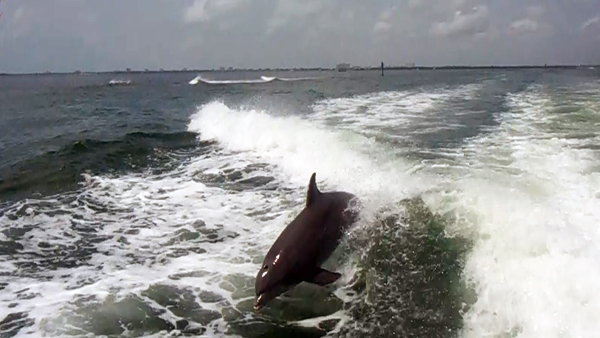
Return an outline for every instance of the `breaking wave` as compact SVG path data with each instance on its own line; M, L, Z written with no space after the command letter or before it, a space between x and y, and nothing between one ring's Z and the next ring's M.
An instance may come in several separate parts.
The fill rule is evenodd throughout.
M283 81L287 82L300 81L316 80L321 78L319 77L304 77L292 78L272 77L262 76L258 79L248 79L226 80L212 80L206 79L199 75L193 79L189 81L189 85L195 85L199 83L212 84L248 84L267 83L275 81Z
M600 253L594 244L600 241L600 165L597 92L595 88L564 90L559 96L544 86L532 86L502 95L503 109L493 115L494 124L483 126L477 136L462 138L459 143L440 143L431 157L411 158L398 151L428 131L459 128L466 101L473 100L483 89L479 85L431 90L377 93L317 101L308 116L282 116L265 109L236 109L216 100L203 105L190 118L187 132L166 135L134 133L112 142L86 140L68 146L39 160L48 164L66 158L79 158L66 166L69 176L83 177L70 192L13 201L0 209L0 275L7 277L0 285L2 333L26 337L40 335L107 335L158 336L165 332L188 335L297 336L399 336L466 337L499 336L538 337L593 336L600 328L595 315L600 308L600 298L593 293L600 287ZM341 189L357 194L363 201L362 219L327 264L344 275L337 284L323 288L304 283L257 315L252 309L254 276L274 239L302 208L309 177L315 171L321 191ZM403 142L391 143L377 136L376 132L402 137ZM139 154L126 163L114 162L117 154ZM49 165L50 175L42 175L40 182L61 172ZM82 165L95 152L101 159ZM479 110L469 112L478 119L483 113ZM146 162L159 154L160 161Z

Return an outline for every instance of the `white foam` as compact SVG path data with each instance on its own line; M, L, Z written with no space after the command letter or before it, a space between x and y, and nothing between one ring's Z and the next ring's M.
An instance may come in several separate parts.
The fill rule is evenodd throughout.
M127 85L131 84L131 80L127 79L111 79L108 84L111 85Z
M39 319L54 318L59 314L69 316L69 312L62 312L64 305L80 296L94 295L101 300L111 293L120 298L132 293L139 293L156 283L164 283L183 288L190 287L215 292L233 304L241 301L232 299L231 292L222 289L219 285L224 276L232 274L255 275L258 266L251 261L262 253L296 210L290 210L290 204L298 206L304 192L269 192L253 191L231 192L218 188L212 188L193 180L195 175L221 169L244 167L242 159L226 154L219 158L215 153L197 159L165 175L135 174L113 177L88 175L85 188L74 195L80 203L76 202L66 205L59 201L50 199L42 201L30 200L14 206L17 210L26 202L37 210L36 214L11 221L4 216L0 217L0 224L21 227L35 225L22 242L26 251L41 252L38 243L45 242L55 245L74 245L82 236L71 229L72 221L95 228L97 236L108 236L107 240L96 245L98 252L92 256L88 263L77 268L62 268L35 271L37 279L17 275L7 278L9 284L0 297L3 303L17 302L17 307L1 310L0 316L19 311L27 311L30 317L38 319L36 325L38 333L43 331ZM184 242L166 245L177 237L177 231L185 229L193 230L192 222L203 220L208 228L222 227L222 231L238 233L238 237L215 243ZM166 255L178 248L189 248L199 246L207 252L198 254L191 252L185 256L171 258ZM206 276L184 277L177 280L169 279L170 275L205 270ZM30 299L19 299L16 292L25 288L38 296ZM108 212L98 212L86 206L87 202L103 206ZM51 209L62 209L69 212L63 215L47 216ZM201 305L208 309L220 310L219 306L210 303ZM263 174L259 169L245 175L249 177ZM15 264L3 263L2 268L11 269ZM77 286L86 279L91 281L85 286ZM246 215L256 211L260 214L254 217ZM262 220L259 216L270 216L270 220ZM133 229L139 229L139 233L126 233ZM20 332L19 336L25 336L27 329Z
M431 186L432 181L411 176L410 171L414 164L392 157L373 140L351 132L335 131L297 117L274 117L263 111L253 110L234 110L219 102L212 102L201 107L190 123L188 130L198 132L203 140L218 140L226 149L244 152L244 156L268 162L280 168L285 177L282 181L288 181L300 187L305 187L311 174L316 171L318 181L325 182L329 189L342 189L356 194L366 201L373 199L379 203L393 203L418 191L423 191Z
M408 173L410 164L386 158L382 152L370 154L376 144L369 139L350 133L334 132L294 117L273 117L264 112L245 110L233 110L220 103L214 102L204 106L191 118L189 130L199 131L202 139L217 139L220 147L168 173L155 175L148 173L114 176L86 174L83 189L73 195L80 201L67 205L51 200L27 202L36 210L32 216L20 218L11 225L16 227L34 225L26 250L39 251L38 242L68 245L80 240L82 236L70 228L72 222L96 228L98 236L108 236L107 240L96 245L97 251L86 266L38 272L44 276L52 277L50 281L37 281L21 277L11 278L11 286L3 296L2 301L19 303L12 311L28 311L32 318L54 318L67 303L82 295L93 295L102 300L110 293L122 297L132 293L138 294L152 285L166 283L183 288L192 287L217 293L234 305L244 299L233 299L232 294L218 286L225 275L240 274L253 278L259 266L253 260L265 252L284 227L302 206L310 173L316 172L322 190L340 188L359 194L364 192L367 202L369 195L391 203L415 190L422 189ZM193 179L199 175L216 174L230 169L239 170L256 163L266 163L264 167L254 169L242 177L272 176L280 189L233 191L210 187ZM235 232L241 236L218 243L204 243L200 246L207 252L172 258L166 256L179 247L187 248L194 243L166 244L178 236L175 232L185 229L193 230L192 223L200 219L206 222L208 228L223 227L223 231ZM14 292L27 287L40 295L28 300L17 300ZM177 280L168 279L172 274L207 270L207 276L183 277ZM49 209L40 205L50 203L50 209L62 208L70 213L59 216L47 216ZM107 208L107 212L97 212L89 203ZM213 304L201 304L206 308L221 309ZM127 234L130 229L138 229L139 233ZM85 286L76 286L87 280L91 281ZM38 321L38 333L43 330Z
M262 76L258 79L246 79L224 80L212 80L202 77L202 75L198 75L187 83L191 85L195 85L201 82L208 84L245 84L262 83L266 83L271 82L277 80L288 82L303 81L315 80L322 79L322 77L294 77L290 78L267 76Z
M566 337L593 336L600 331L600 323L594 318L600 309L600 297L595 294L600 287L600 250L596 244L600 241L600 193L599 154L588 146L598 145L600 138L593 114L598 114L597 88L592 96L588 88L576 93L574 89L567 90L560 98L578 109L587 109L587 120L569 119L563 114L551 113L556 102L548 95L549 89L534 86L526 92L507 96L508 111L497 115L499 125L474 138L458 149L438 149L436 153L445 157L424 161L424 170L444 177L439 190L425 196L429 205L435 211L451 211L460 219L449 232L457 231L476 240L465 269L465 275L477 292L477 301L465 316L464 337L500 336L512 332L519 337ZM377 130L406 126L408 130L419 122L419 115L414 112L436 114L433 102L441 103L448 98L422 93L396 92L321 101L315 105L316 113L312 116L318 121L332 122L337 128L358 131L368 127ZM335 166L341 162L335 160L326 164ZM448 91L447 97L458 95Z
M451 210L462 219L451 230L472 236L477 242L464 271L477 292L477 301L465 317L465 337L499 336L514 329L520 337L592 336L600 330L596 316L600 307L600 298L594 293L600 286L600 253L596 244L600 239L600 178L595 168L599 155L578 145L593 145L595 139L564 138L560 131L551 132L555 117L547 111L555 103L539 88L507 97L511 110L497 116L499 125L472 139L459 149L438 149L443 158L415 163L396 157L396 151L360 133L363 128L379 129L420 126L424 115L433 122L440 113L435 110L452 98L470 96L476 87L462 87L455 91L383 93L318 102L308 120L292 116L274 117L267 110L233 109L217 101L204 105L191 118L188 130L200 133L201 140L217 139L219 147L166 174L88 175L83 189L73 194L75 201L67 204L53 199L22 201L11 208L19 209L26 204L33 212L14 221L0 215L0 226L35 226L22 242L27 250L39 252L38 242L69 245L83 237L71 228L72 222L98 229L97 235L110 237L99 244L89 266L35 272L39 278L15 275L7 278L8 286L0 295L0 301L19 303L14 309L0 309L0 315L27 310L34 319L54 317L66 303L82 295L94 295L101 299L115 292L120 296L141 292L154 283L166 283L180 287L196 287L217 293L233 304L241 301L219 285L225 275L240 273L252 278L259 267L252 260L264 252L302 205L309 176L315 171L322 190L343 189L361 196L369 212L413 194L426 192L427 202L435 211ZM215 174L257 163L266 164L242 175L274 177L277 189L233 191L207 186L198 180L199 175ZM202 219L208 228L221 228L241 235L219 243L202 243L203 252L170 259L167 254L178 248L188 248L197 244L182 242L167 246L179 230L193 228L193 222ZM168 279L169 274L206 271L208 275ZM27 288L38 297L18 300L15 292ZM16 271L16 262L1 262L0 271ZM70 213L51 216L46 213L59 209ZM329 124L330 114L340 122L335 127ZM92 204L104 206L108 212L98 212ZM219 304L201 304L207 308L219 310ZM87 286L76 286L84 280L92 280ZM139 234L126 234L130 229L139 229ZM306 320L301 325L314 325L314 320ZM440 124L430 123L426 128L434 128ZM331 316L343 319L343 312ZM592 110L598 107L587 101Z
M314 112L310 119L369 135L383 135L397 139L409 140L413 134L428 133L445 129L453 129L461 126L449 124L445 119L445 115L439 113L438 109L442 109L448 101L458 98L469 99L481 86L477 84L471 84L456 88L446 89L435 89L428 91L399 91L377 92L354 96L349 98L342 98L326 99L316 102L313 106Z
M486 134L478 136L465 146L461 162L471 164L478 170L471 170L469 175L450 175L456 180L456 208L470 214L476 221L471 230L478 239L465 268L465 274L477 292L477 301L465 315L464 337L500 336L512 332L519 337L593 337L600 331L600 323L594 318L600 309L600 298L596 291L600 286L600 251L597 244L600 240L600 200L593 195L600 189L600 173L588 170L599 162L590 150L572 148L578 139L565 140L552 124L565 116L551 115L553 100L540 88L534 87L526 92L508 96L507 101L511 111L498 116L499 125Z
M262 76L258 79L245 79L223 80L213 80L207 79L199 75L194 78L188 82L191 85L195 85L201 82L208 84L249 84L266 83L271 82L277 79L276 77L270 77Z
M195 85L200 82L201 78L201 76L199 75L189 81L188 83L191 85Z

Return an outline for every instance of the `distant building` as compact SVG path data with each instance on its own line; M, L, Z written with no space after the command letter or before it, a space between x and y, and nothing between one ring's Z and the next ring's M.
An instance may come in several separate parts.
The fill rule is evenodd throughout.
M341 72L346 71L351 68L351 65L348 63L341 63L336 65L336 70Z

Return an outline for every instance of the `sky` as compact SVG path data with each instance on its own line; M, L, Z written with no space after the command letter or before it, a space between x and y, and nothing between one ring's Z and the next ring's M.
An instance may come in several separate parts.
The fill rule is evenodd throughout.
M263 67L334 67L337 63L348 62L354 65L377 66L381 61L390 65L399 65L413 62L417 65L491 65L550 64L600 64L600 0L282 0L0 0L0 72L85 71L105 71L131 69L206 69L224 67L258 68Z

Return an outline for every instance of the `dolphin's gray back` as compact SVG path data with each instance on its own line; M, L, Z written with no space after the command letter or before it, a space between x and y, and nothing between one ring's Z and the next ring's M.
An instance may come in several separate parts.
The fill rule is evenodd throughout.
M324 218L322 226L323 230L323 234L320 240L317 256L313 258L317 266L323 264L336 248L343 234L351 224L355 222L357 214L354 210L349 209L350 200L354 198L354 195L343 192L334 192L332 193L323 194L322 198L328 199L328 208Z
M354 220L351 213L343 213L353 195L342 192L323 193L310 205L304 208L301 212L282 232L265 257L265 262L275 262L267 271L268 278L262 278L261 283L256 285L257 294L287 280L291 283L298 283L311 277L317 267L324 262L335 249L343 232Z

